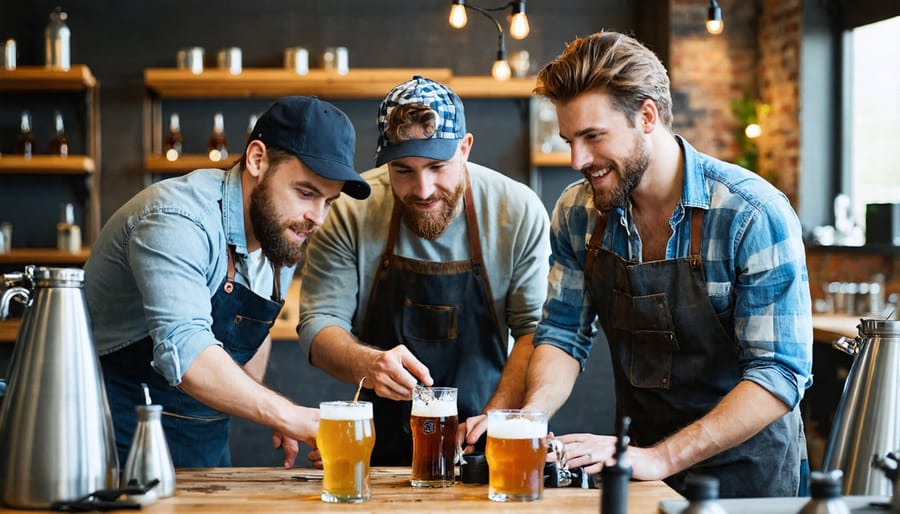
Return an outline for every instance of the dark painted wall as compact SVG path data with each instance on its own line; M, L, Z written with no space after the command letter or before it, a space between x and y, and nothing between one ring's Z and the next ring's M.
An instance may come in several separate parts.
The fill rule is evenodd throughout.
M326 46L348 46L351 67L447 67L461 75L487 75L496 53L496 31L488 20L470 12L468 27L458 31L448 27L449 2L441 0L275 0L203 2L192 0L58 2L48 0L0 1L0 38L16 38L20 65L43 65L43 32L49 12L59 3L68 14L72 38L72 64L88 64L100 83L102 154L101 178L102 220L107 218L146 183L142 165L144 68L174 66L176 49L194 45L206 47L208 67L213 64L216 50L228 46L242 47L244 67L280 67L284 47L303 46L309 49L313 67ZM667 2L614 0L532 0L527 3L532 32L524 41L508 40L508 51L529 50L534 68L556 56L572 38L605 29L636 33L654 47L666 52ZM525 100L467 100L466 105L469 130L477 137L471 160L499 169L523 182L529 182L527 106ZM64 177L28 178L0 175L0 219L14 221L14 246L54 246L58 203L78 197L79 181ZM606 348L598 347L567 406L551 421L554 431L611 431L612 388ZM350 398L352 389L304 363L296 343L276 342L267 379L273 387L306 406L337 398ZM215 111L223 111L232 153L239 153L249 114L266 108L267 100L199 100L195 102L165 102L164 112L180 111L188 151L202 151ZM13 95L0 94L0 152L11 152L20 111L28 107L37 113L35 124L43 123L55 107L72 113L70 130L83 145L84 133L77 126L80 97L33 94ZM278 465L279 453L270 449L269 430L243 421L234 422L235 464ZM376 100L335 101L353 119L358 135L356 163L361 170L370 167L374 153ZM549 208L564 185L578 178L574 171L562 168L541 169L543 199ZM38 151L45 151L47 127L38 127Z

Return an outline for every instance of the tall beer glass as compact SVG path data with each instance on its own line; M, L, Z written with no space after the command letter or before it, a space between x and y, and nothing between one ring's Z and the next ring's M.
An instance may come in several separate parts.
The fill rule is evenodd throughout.
M375 439L372 402L357 402L335 401L320 403L320 421L316 441L323 462L323 490L320 498L327 503L358 503L370 498L369 479L369 462Z
M447 387L417 387L413 397L410 425L412 433L413 447L411 485L415 487L445 487L455 484L456 435L458 426L457 399L457 388Z
M489 499L496 501L531 501L541 499L543 490L543 471L547 450L547 416L544 412L516 410L493 410L488 412L486 455L489 471Z

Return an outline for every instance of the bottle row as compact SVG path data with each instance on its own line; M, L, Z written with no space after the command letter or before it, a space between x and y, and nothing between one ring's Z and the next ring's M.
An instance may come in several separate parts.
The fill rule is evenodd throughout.
M20 116L19 130L17 134L14 153L28 158L37 153L32 128L32 118L29 111L23 111ZM66 133L62 114L57 110L53 116L54 129L47 148L50 155L54 155L65 157L69 156L69 139Z
M215 113L213 117L213 125L207 148L209 158L213 161L222 161L228 159L228 146L224 126L224 117L222 113ZM163 153L168 161L176 161L183 155L184 139L181 130L180 117L178 113L172 113L169 122L169 129L163 140ZM258 115L252 113L249 118L247 130L248 139L256 123Z

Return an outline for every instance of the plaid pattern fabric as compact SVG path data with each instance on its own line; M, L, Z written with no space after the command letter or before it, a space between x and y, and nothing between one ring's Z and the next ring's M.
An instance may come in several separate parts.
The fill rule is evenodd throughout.
M733 334L743 378L760 384L789 406L796 406L811 383L812 335L811 303L801 227L796 214L784 195L754 173L699 153L679 136L678 140L684 151L685 169L682 199L670 219L674 233L667 248L667 258L685 257L689 253L691 208L705 208L702 248L703 265L710 301L717 313L734 316ZM591 347L596 315L585 282L584 270L586 247L597 219L589 184L582 180L566 188L556 205L551 222L551 267L542 320L535 335L534 344L551 344L567 352L584 366ZM625 210L618 209L610 213L602 245L625 259L638 261L641 254L641 242Z
M390 113L396 106L416 103L426 105L436 114L434 139L458 140L464 137L466 133L465 115L462 103L458 96L446 86L426 78L417 75L411 80L397 86L390 91L380 105L377 120L379 136L376 152L379 153L392 144L386 139L387 120Z

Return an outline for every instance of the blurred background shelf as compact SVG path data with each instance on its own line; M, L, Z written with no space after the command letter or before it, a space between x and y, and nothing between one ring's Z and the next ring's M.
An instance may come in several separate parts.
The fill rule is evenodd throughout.
M29 264L42 265L76 265L80 267L85 263L90 253L90 248L85 247L77 252L66 252L53 248L12 248L9 252L0 253L0 264L21 264L24 270L24 266Z
M66 157L47 155L34 155L28 159L20 155L2 155L0 159L0 173L7 174L90 174L96 171L95 161L92 157L81 155L70 155Z

